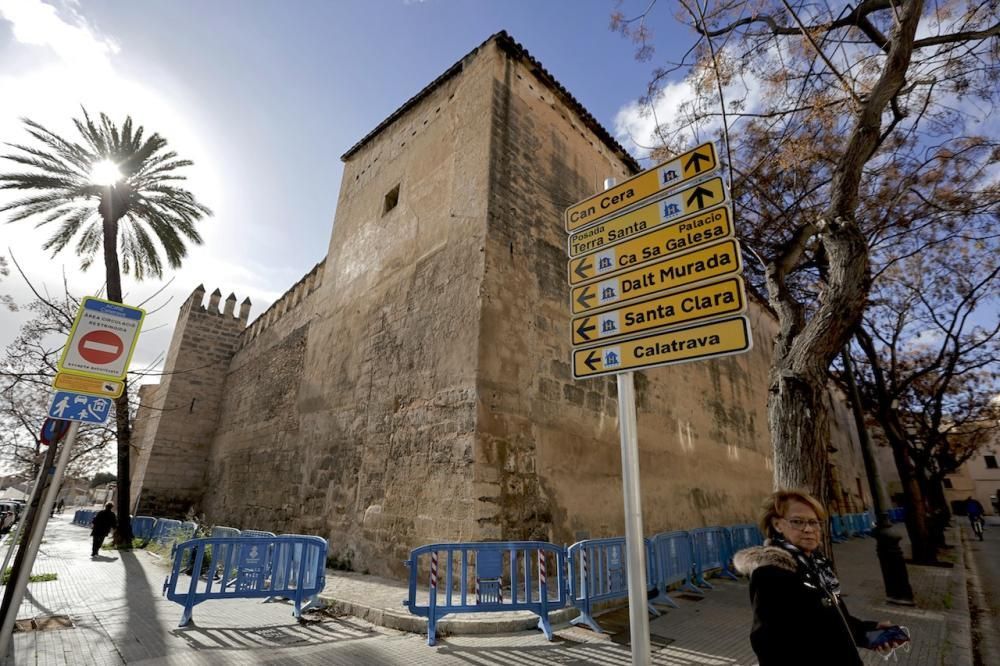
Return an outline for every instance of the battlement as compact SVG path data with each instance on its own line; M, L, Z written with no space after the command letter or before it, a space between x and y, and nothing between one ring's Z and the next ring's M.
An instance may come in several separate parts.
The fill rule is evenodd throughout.
M315 265L311 271L304 276L278 299L259 317L247 328L241 334L239 348L241 349L254 340L264 331L301 304L305 298L317 289L322 283L326 260L324 259Z
M214 315L239 323L241 328L245 327L249 318L251 302L248 296L240 306L239 314L234 313L237 298L233 292L225 299L224 308L220 313L219 306L221 298L221 291L217 288L211 293L207 307L203 304L205 292L204 286L199 284L181 307L182 311L195 312Z

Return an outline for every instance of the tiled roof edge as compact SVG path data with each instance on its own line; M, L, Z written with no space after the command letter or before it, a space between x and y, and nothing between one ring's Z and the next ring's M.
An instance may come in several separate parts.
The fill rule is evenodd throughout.
M491 36L463 57L391 114L341 156L342 161L349 159L383 130L445 82L463 71L466 62L486 45L493 41L510 56L525 61L530 64L533 73L537 76L557 94L564 103L577 112L584 124L600 138L611 151L622 160L634 174L642 170L635 158L620 144L612 136L568 90L564 87L521 45L517 42L505 31L500 31Z

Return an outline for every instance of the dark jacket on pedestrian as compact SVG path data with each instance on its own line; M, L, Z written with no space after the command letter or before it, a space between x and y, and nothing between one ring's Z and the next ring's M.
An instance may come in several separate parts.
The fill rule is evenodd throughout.
M737 570L750 577L750 596L753 609L753 623L750 640L761 666L861 666L862 661L856 648L867 646L866 632L875 630L878 623L859 620L851 616L840 597L839 584L827 560L818 554L810 556L789 543L778 540L768 540L765 546L745 549L735 554L734 563Z
M92 536L106 537L111 531L117 527L117 520L113 510L105 509L96 514L93 520Z

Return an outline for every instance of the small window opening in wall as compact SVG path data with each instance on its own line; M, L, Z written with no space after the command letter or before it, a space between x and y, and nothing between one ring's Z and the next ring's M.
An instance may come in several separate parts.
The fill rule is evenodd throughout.
M998 464L997 457L994 455L985 455L984 457L985 463L987 468L992 469L998 469Z
M397 206L399 197L399 186L398 184L390 190L384 197L383 216L388 213Z

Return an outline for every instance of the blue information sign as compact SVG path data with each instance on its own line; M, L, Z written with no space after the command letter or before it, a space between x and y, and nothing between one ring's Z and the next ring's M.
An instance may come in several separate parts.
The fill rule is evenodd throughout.
M101 424L106 422L110 413L113 401L108 398L64 391L56 391L49 409L49 417L59 419L84 423Z

